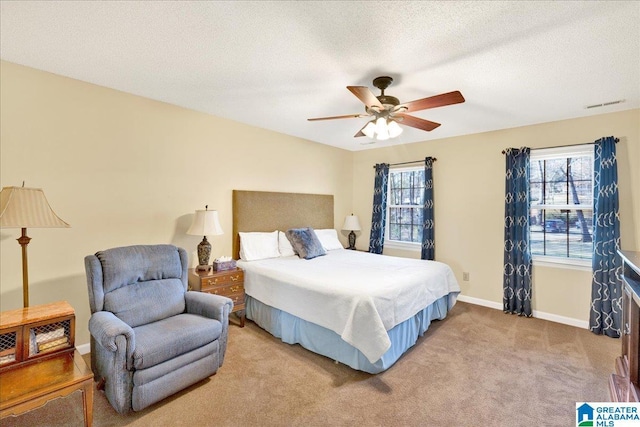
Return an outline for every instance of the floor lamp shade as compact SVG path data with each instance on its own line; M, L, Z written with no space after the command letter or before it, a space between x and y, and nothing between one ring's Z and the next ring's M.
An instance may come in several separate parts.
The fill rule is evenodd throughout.
M205 208L205 210L197 210L194 216L193 223L187 231L187 234L204 236L202 241L197 248L199 264L197 268L199 270L206 270L210 269L209 264L209 260L211 252L211 245L207 239L207 235L222 235L223 231L219 221L218 211L214 210L209 210Z
M70 225L58 217L49 204L42 189L19 187L4 187L0 193L0 228L22 228L22 234L18 241L22 248L23 296L24 307L29 307L27 246L31 240L26 233L26 228L69 228Z

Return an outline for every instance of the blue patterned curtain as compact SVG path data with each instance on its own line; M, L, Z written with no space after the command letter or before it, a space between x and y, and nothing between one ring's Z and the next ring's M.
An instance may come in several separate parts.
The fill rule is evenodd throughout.
M435 239L434 216L433 183L433 163L434 159L431 157L425 157L425 183L424 194L423 217L423 229L422 244L421 259L431 260L435 260Z
M531 299L532 295L531 282L531 257L529 237L529 223L530 191L529 176L530 148L524 147L519 149L511 148L506 149L505 217L503 291L504 312L528 317L532 317Z
M386 216L389 169L389 164L375 164L375 177L373 201L372 218L369 252L378 254L382 254L384 243L384 236Z
M594 186L593 243L594 253L592 261L592 298L590 314L590 330L597 334L604 334L611 337L619 337L621 332L622 288L620 276L621 272L621 260L617 252L620 248L619 214L616 153L615 139L611 137L605 137L595 142L594 157Z

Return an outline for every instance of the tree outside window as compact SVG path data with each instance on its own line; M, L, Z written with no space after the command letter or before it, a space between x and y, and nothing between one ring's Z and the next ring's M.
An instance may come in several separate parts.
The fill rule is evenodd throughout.
M424 167L418 168L407 168L394 170L389 172L388 210L387 221L387 236L384 240L422 244L424 190Z
M587 145L567 149L559 152L555 150L532 150L530 166L530 196L531 200L530 223L530 233L531 253L535 256L588 260L592 258L593 178L593 146Z

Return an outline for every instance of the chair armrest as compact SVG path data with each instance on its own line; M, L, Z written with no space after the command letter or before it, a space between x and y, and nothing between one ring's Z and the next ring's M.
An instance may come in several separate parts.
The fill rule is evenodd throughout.
M218 320L222 325L222 329L219 341L219 366L222 366L227 345L227 340L229 324L229 316L233 308L233 302L230 298L198 291L188 291L185 293L186 309L187 313L199 315L209 318Z
M130 359L135 348L135 337L133 329L127 324L118 318L112 312L101 311L93 314L89 321L89 331L94 338L101 346L110 351L114 352L119 351L116 342L116 337L120 336L124 336L126 343L126 358Z
M228 318L229 314L233 308L233 302L230 298L198 291L189 291L185 292L186 310L187 313L195 314L210 318L215 319L223 323L228 322Z

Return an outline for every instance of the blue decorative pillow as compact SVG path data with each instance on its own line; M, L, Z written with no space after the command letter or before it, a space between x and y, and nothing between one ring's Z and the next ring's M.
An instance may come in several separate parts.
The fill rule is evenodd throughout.
M317 236L312 228L307 227L307 228L288 229L285 234L287 238L290 242L296 254L300 257L308 260L326 254L326 252Z

